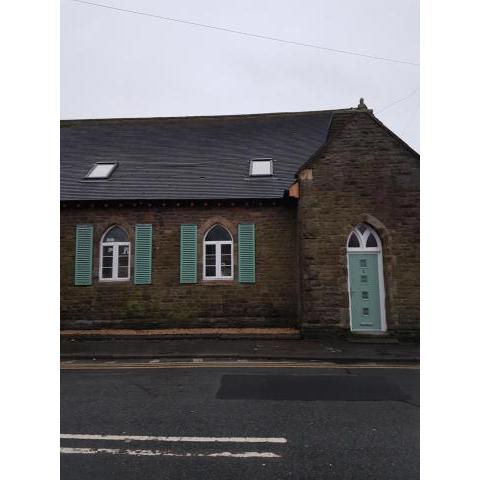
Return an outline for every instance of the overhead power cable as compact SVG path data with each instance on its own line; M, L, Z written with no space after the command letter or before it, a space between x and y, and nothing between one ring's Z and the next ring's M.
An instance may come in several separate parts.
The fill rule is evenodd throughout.
M412 97L419 89L418 85L410 94L405 97L404 97L393 102L382 108L376 112L378 114L397 104L406 100Z
M282 43L322 50L334 53L356 56L370 59L414 66L419 66L419 63L395 59L394 58L382 57L344 50L326 47L318 45L282 39L265 35L245 32L228 28L211 25L185 20L144 12L116 7L109 5L102 4L80 0L71 0L74 2L104 8L121 12L151 17L166 21L174 22L221 31L239 35Z
M403 136L408 127L410 127L410 125L412 121L415 117L417 113L419 108L419 104L417 103L416 107L413 109L410 115L405 123L403 128L400 132L400 136Z

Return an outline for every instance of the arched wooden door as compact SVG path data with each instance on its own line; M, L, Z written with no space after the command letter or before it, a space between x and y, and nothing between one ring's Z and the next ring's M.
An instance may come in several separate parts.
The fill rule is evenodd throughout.
M350 234L347 245L350 312L350 320L351 330L355 332L378 333L386 331L384 282L383 275L382 246L380 238L372 228L364 224L359 224Z

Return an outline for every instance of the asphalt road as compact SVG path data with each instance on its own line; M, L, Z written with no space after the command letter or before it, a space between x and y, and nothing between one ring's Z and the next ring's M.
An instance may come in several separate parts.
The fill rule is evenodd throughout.
M250 479L274 479L411 480L419 478L419 374L416 368L310 368L298 366L272 368L261 364L254 367L230 367L225 364L213 368L200 365L166 365L153 362L146 368L119 368L116 364L80 370L74 362L61 372L61 480L91 480Z

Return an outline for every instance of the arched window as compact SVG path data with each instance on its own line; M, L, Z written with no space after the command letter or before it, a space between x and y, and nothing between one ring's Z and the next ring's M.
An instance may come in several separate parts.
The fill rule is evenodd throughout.
M381 243L380 239L377 234L372 228L365 224L361 224L356 226L354 230L351 233L348 239L347 246L348 251L381 251Z
M99 276L100 280L113 281L117 281L128 280L130 276L130 243L128 239L128 235L125 230L118 226L114 226L107 230L101 239L100 258L100 269Z
M206 234L204 240L204 278L208 280L229 279L233 279L233 244L232 237L228 231L222 226L217 224L210 228Z

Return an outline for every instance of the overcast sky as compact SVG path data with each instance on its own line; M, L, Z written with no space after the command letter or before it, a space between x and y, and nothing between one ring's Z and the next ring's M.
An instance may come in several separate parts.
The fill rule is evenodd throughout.
M71 0L61 0L61 115L62 119L87 118L172 116L320 110L357 106L360 96L384 123L418 151L419 147L419 67L376 60L265 40L78 3ZM164 16L337 49L419 63L419 4L417 0L201 0L91 0L95 3ZM385 107L408 96L409 98L381 111Z

